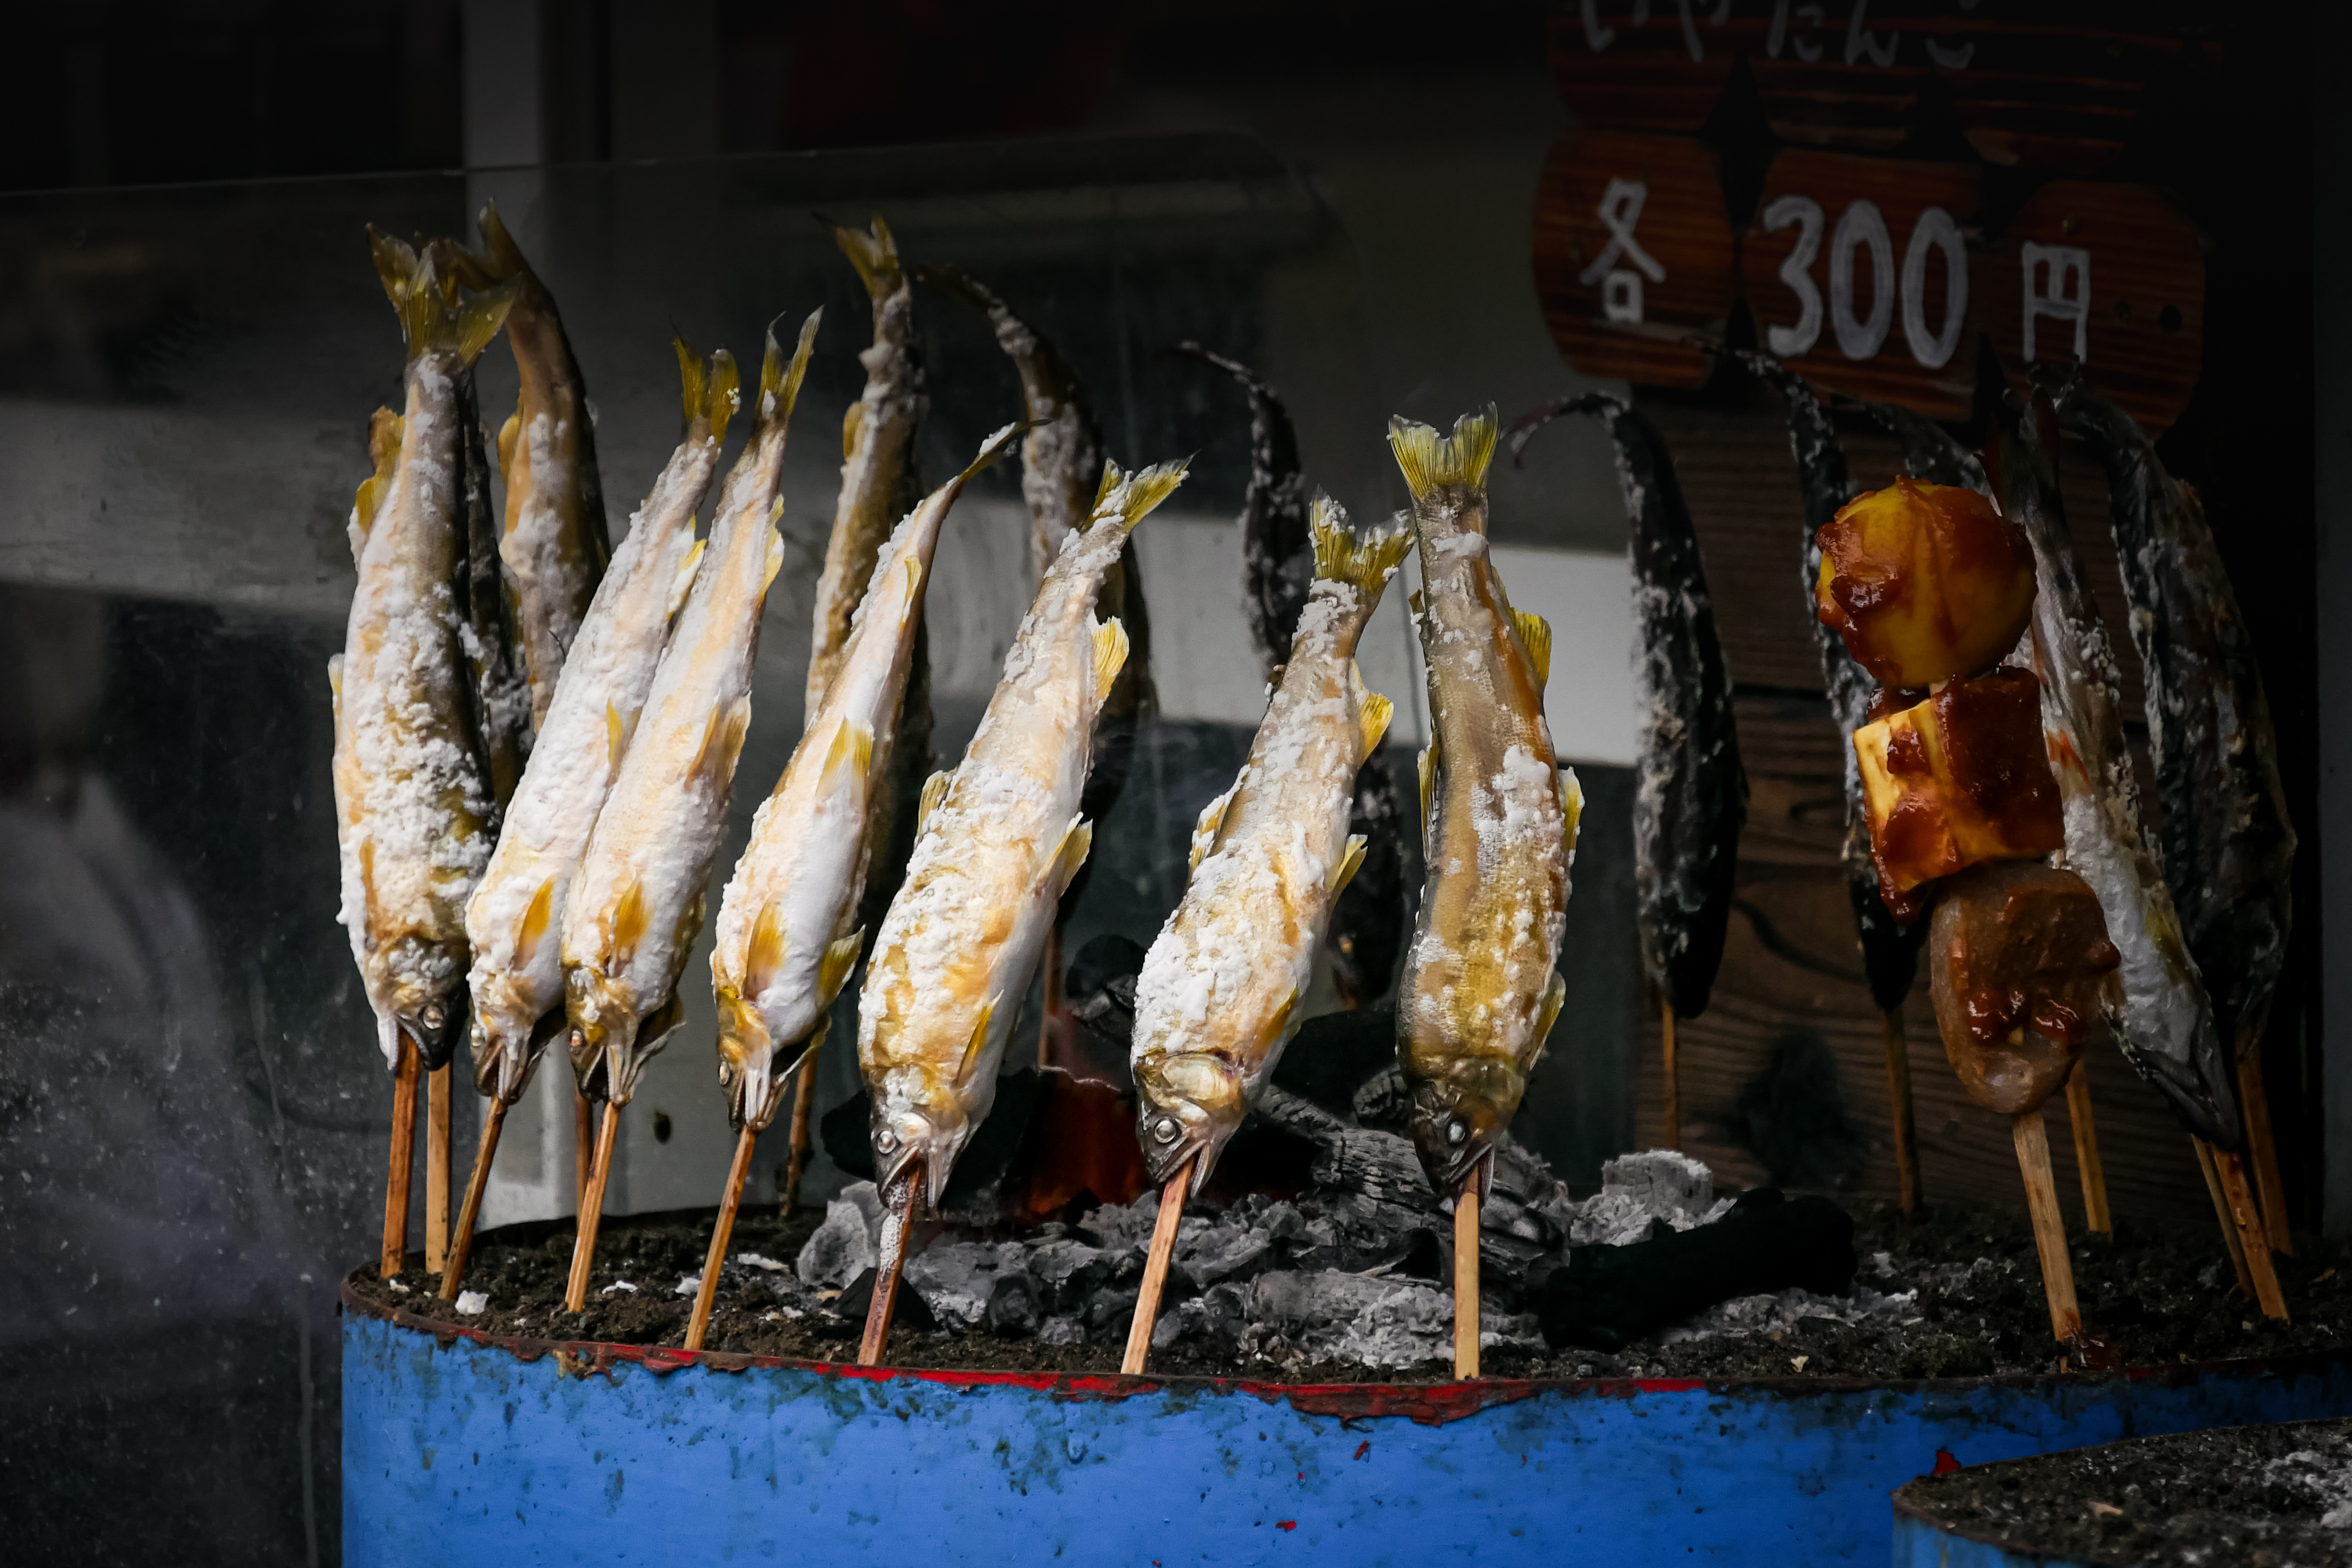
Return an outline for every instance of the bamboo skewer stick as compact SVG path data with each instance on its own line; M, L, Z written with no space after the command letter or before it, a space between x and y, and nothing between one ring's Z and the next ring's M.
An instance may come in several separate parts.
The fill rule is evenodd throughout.
M919 1158L911 1162L888 1194L880 1240L880 1255L872 1295L857 1355L858 1365L877 1365L887 1347L899 1283L923 1173Z
M446 1270L450 1237L450 1181L452 1171L452 1066L447 1063L427 1074L425 1253L425 1271L438 1274Z
M595 1102L588 1094L575 1087L574 1103L575 1210L584 1210L593 1173L595 1130Z
M478 1150L451 1240L440 1293L442 1300L454 1301L459 1292L470 1252L470 1247L508 1108L507 1103L494 1096L489 1100Z
M2087 1060L2079 1060L2068 1079L2066 1095L2081 1184L2085 1206L2087 1230L2099 1234L2112 1234L2113 1226L2087 1079Z
M1900 1009L1887 1009L1883 1013L1885 1055L1893 1123L1894 1150L1898 1173L1901 1214L1907 1219L1914 1215L1920 1200L1920 1179L1913 1099L1909 1071L1907 1042Z
M698 1352L702 1347L715 1300L715 1294L758 1136L758 1130L747 1124L740 1132L684 1343L685 1350Z
M2058 1201L2042 1109L2038 1107L2012 1118L2013 1137L2027 1194L2054 1337L2062 1342L2074 1342L2083 1337L2083 1327L2071 1267L2071 1258Z
M788 1219L797 1207L801 1185L810 1155L815 1113L814 1109L818 1052L823 1043L822 1036L805 1051L798 1067L790 1123L789 1144L783 1185L780 1197L780 1213Z
M1155 1227L1123 1356L1121 1371L1124 1375L1140 1375L1144 1372L1164 1286L1192 1172L1192 1160L1187 1160L1172 1173L1162 1188Z
M1479 1173L1474 1172L1456 1198L1454 1215L1454 1376L1457 1381L1474 1381L1480 1376L1479 1355L1480 1283L1479 1279Z
M574 1314L584 1311L603 1205L609 1178L621 1108L617 1103L606 1100L594 1147L593 1167L579 1211L577 1238L567 1287L566 1310Z
M2254 1289L2237 1227L2231 1215L2227 1196L2222 1189L2211 1147L2202 1140L2192 1136L2191 1140L2220 1226L2232 1266L2238 1288L2250 1300L2254 1298Z
M380 1268L380 1276L387 1280L399 1273L404 1266L409 1215L418 1088L422 1069L417 1047L403 1030L399 1034L399 1055L394 1075L394 1099Z
M1664 1125L1664 1147L1679 1151L1682 1142L1676 1047L1676 1020L1672 1000L1661 1000Z
M2290 1257L2294 1256L2284 1184L2261 1063L2259 1037L2241 1037L2235 1060L2235 1069L2244 1122L2245 1137L2270 1250Z
M2212 1154L2220 1187L2225 1196L2243 1253L2255 1300L2265 1316L2284 1322L2289 1316L2273 1267L2262 1216L2249 1180L2244 1154L2214 1149Z

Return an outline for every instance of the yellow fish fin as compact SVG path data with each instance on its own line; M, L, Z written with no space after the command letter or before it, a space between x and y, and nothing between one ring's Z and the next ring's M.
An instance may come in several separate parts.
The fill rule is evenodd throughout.
M1266 1021L1262 1033L1262 1044L1266 1047L1272 1047L1287 1039L1295 1028L1294 1020L1298 995L1294 992Z
M1075 817L1055 850L1049 873L1056 899L1065 892L1084 864L1090 850L1093 836L1093 824Z
M1436 737L1433 735L1428 744L1419 754L1417 761L1422 815L1425 826L1431 813L1439 760L1439 744Z
M633 734L637 716L634 715L625 721L609 700L606 706L606 721L608 746L608 760L611 772L616 773Z
M1538 1005L1531 1038L1532 1051L1529 1059L1529 1069L1548 1047L1549 1039L1564 1005L1566 988L1563 977L1555 969L1550 974L1548 985Z
M751 717L749 696L713 708L706 725L706 732L689 772L689 777L716 791L724 792L731 779Z
M837 995L852 972L863 948L864 931L863 927L830 943L819 963L818 993L823 1004L829 1005Z
M1159 463L1120 477L1118 484L1099 498L1088 527L1114 521L1123 530L1131 531L1184 480L1190 458ZM1107 464L1106 481L1110 478L1110 465Z
M1548 685L1551 653L1552 633L1548 622L1539 614L1516 609L1510 610L1510 617L1530 658L1538 688Z
M741 994L754 1001L765 992L785 963L791 944L783 931L780 901L771 900L762 910L753 928L746 951Z
M992 996L982 1004L962 1056L957 1067L956 1080L960 1083L967 1078L977 1064L985 1048L997 1000Z
M926 779L920 793L916 830L920 833L930 816L944 797L953 778L953 770L940 770L932 773Z
M1012 450L1016 440L1036 427L1037 421L1024 420L1003 426L984 440L972 462L959 474L955 482L961 485L991 467Z
M870 770L874 736L870 725L845 719L837 728L820 777L820 795L852 784L862 793Z
M870 217L870 231L865 233L843 224L828 224L837 244L859 275L872 300L881 300L897 292L903 286L901 264L891 231L878 214Z
M789 419L802 386L823 312L821 309L809 314L802 326L794 352L787 361L774 335L772 324L768 331L762 366L757 417L762 429Z
M1384 696L1371 690L1364 684L1360 668L1351 658L1349 673L1349 682L1355 700L1360 746L1359 765L1370 757L1382 742L1393 718L1393 703Z
M723 443L727 426L740 397L739 374L731 355L720 349L707 362L697 356L682 338L674 337L673 343L682 377L682 401L686 430L689 437L698 419L709 426L709 438L714 444Z
M552 924L553 915L552 900L555 879L551 876L543 880L526 909L518 931L515 952L519 959L537 949Z
M673 619L683 606L695 582L698 568L705 553L708 542L706 538L697 538L680 563L671 583L666 616ZM689 519L689 530L696 526L696 520Z
M356 492L352 517L355 558L393 482L404 428L404 416L387 407L381 407L371 416L369 444L373 470L369 478L362 482Z
M1412 545L1412 533L1404 529L1359 538L1349 527L1345 510L1328 496L1318 493L1312 501L1310 520L1316 577L1350 583L1377 597Z
M1583 800L1580 783L1573 767L1559 769L1556 774L1563 816L1563 848L1568 859L1572 863L1580 831L1580 816Z
M331 656L327 663L327 671L332 697L339 712L343 683L344 654L338 653Z
M1351 835L1348 839L1345 852L1330 883L1329 897L1335 902L1360 867L1366 850L1367 837L1361 835Z
M461 365L471 365L502 325L522 285L521 277L512 278L452 308L436 269L436 248L429 246L422 252L371 227L369 237L379 275L401 321L410 362L430 352L452 353Z
M1393 454L1411 493L1416 500L1424 500L1441 487L1460 487L1482 491L1496 443L1498 426L1496 408L1490 404L1486 409L1458 417L1452 436L1442 437L1433 426L1396 416L1391 419L1389 437Z
M645 903L641 880L633 877L614 904L608 929L604 957L608 973L618 971L627 966L645 933L649 917Z
M1129 637L1121 620L1115 618L1096 623L1092 637L1093 667L1097 683L1097 699L1098 702L1107 698L1129 656L1130 645Z
M1201 812L1192 837L1188 874L1195 870L1213 847L1237 784L1212 800Z
M1103 475L1098 483L1097 492L1089 513L1089 518L1102 510L1105 503L1126 477L1114 459L1106 458Z
M854 456L864 424L865 408L862 398L850 404L844 414L842 437L843 455L845 462Z

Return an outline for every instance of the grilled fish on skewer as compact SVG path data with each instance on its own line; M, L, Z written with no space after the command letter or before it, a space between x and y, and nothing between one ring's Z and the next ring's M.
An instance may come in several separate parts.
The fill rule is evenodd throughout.
M499 546L523 655L534 731L544 726L564 661L612 554L585 385L552 299L508 233L493 204L486 203L478 219L488 256L462 253L462 274L470 288L512 281L518 289L506 328L521 381L517 409L499 432L499 461L506 484L505 521Z
M561 950L572 1066L582 1084L619 1107L632 1098L638 1073L677 1021L676 982L701 922L709 863L724 826L735 765L750 718L750 689L766 592L782 558L779 482L786 433L820 317L810 315L788 365L771 331L763 361L754 430L722 489L694 582L587 845L562 916Z
M655 678L673 617L691 583L699 552L693 518L716 470L725 431L739 397L736 366L723 350L706 364L680 342L676 346L684 384L685 434L612 559L579 631L498 846L466 912L472 950L473 1061L479 1090L509 1104L521 1093L538 1055L562 1019L564 999L561 942L572 880Z
M751 839L723 894L712 961L719 1027L720 1080L729 1091L730 1120L737 1128L764 1129L775 1115L783 1085L801 1056L823 1038L829 1006L856 960L864 933L854 929L868 855L874 796L890 773L895 731L940 527L967 481L1000 458L1020 429L1010 426L985 441L972 465L923 500L891 536L856 616L836 674L775 788L755 815Z
M1695 531L1663 442L1648 421L1621 399L1587 394L1520 422L1513 436L1515 452L1549 419L1566 414L1591 415L1609 427L1618 453L1618 470L1631 524L1642 659L1639 668L1643 737L1637 767L1634 825L1637 917L1646 970L1653 987L1682 1019L1703 1014L1722 954L1736 872L1738 838L1748 797L1732 712L1731 693Z
M1293 426L1280 398L1252 368L1187 341L1176 350L1234 376L1248 396L1251 412L1250 468L1240 521L1244 567L1244 608L1268 685L1277 683L1314 577L1315 557L1308 528L1307 494ZM1404 897L1402 823L1395 777L1385 753L1375 749L1366 759L1353 784L1349 831L1365 841L1361 862L1332 909L1324 950L1343 1003L1351 1008L1384 995L1394 977L1402 949Z
M504 288L453 310L446 304L430 258L371 229L376 264L407 338L404 414L375 422L378 471L362 488L352 519L360 571L342 656L331 669L336 709L333 773L341 857L341 922L347 927L388 1066L397 1066L404 1033L429 1070L447 1061L466 1011L464 905L488 856L493 800L474 749L456 584L461 555L461 377L504 320L515 293Z
M1180 483L1185 466L1171 462L1129 476L1107 468L1102 496L1085 529L1067 536L1009 651L1002 679L962 763L927 787L928 809L906 879L877 934L859 1002L859 1064L869 1092L877 1182L887 1191L918 1161L928 1202L936 1206L959 1152L993 1102L999 1060L1061 894L1087 855L1093 828L1078 813L1096 721L1128 649L1120 625L1096 617L1097 596L1132 528Z
M1572 771L1559 771L1542 708L1551 636L1541 617L1512 611L1487 552L1486 476L1497 434L1492 407L1459 419L1450 438L1425 426L1392 418L1389 438L1412 497L1425 599L1416 618L1427 670L1433 736L1421 761L1427 881L1406 959L1398 1013L1400 1060L1411 1094L1412 1140L1433 1189L1457 1194L1474 1178L1483 1197L1494 1143L1514 1113L1566 994L1556 972L1581 797Z
M1338 505L1318 497L1313 521L1317 574L1278 685L1235 784L1203 811L1194 839L1194 863L1184 898L1154 942L1137 982L1131 1057L1139 1098L1139 1134L1151 1180L1163 1184L1189 1163L1195 1194L1270 1074L1298 1020L1293 1012L1308 984L1313 957L1339 892L1355 871L1365 843L1347 832L1354 777L1386 731L1391 704L1362 686L1353 650L1411 541L1403 531L1357 541Z
M2000 461L2006 514L2023 528L2033 548L2039 586L2031 636L2048 749L2063 804L2065 836L2064 866L2085 880L2099 899L2108 939L2119 952L2122 1002L2117 1043L2138 1073L2159 1089L2194 1135L2230 1149L2239 1142L2239 1117L2229 1055L2223 1049L2196 965L2186 947L2174 905L2140 825L2138 787L2124 737L2119 676L2108 637L2074 552L2054 467L2057 433L2047 399L2039 395L2003 437Z

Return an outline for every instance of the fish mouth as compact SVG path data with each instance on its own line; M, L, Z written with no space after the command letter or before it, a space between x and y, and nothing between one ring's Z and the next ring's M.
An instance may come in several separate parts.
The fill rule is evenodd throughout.
M876 1104L869 1132L877 1190L886 1195L919 1166L926 1204L934 1213L939 1209L957 1156L968 1133L968 1127L942 1131L924 1113L903 1106L892 1108Z
M396 1014L397 1027L416 1047L425 1071L437 1071L451 1061L457 1040L467 1032L468 1011L461 991L456 998L428 997L413 1010Z
M1138 1070L1137 1138L1151 1182L1163 1185L1190 1162L1192 1174L1187 1194L1196 1194L1246 1113L1246 1097L1240 1074L1232 1064L1209 1052L1185 1052L1151 1060Z
M486 1021L484 1009L478 1006L467 1033L477 1092L511 1106L519 1100L539 1061L551 1043L562 1037L567 1020L561 1006L551 1010L525 1026L518 1027L511 1018L501 1018L495 1024Z
M1187 1197L1197 1196L1235 1129L1217 1122L1195 1106L1160 1107L1146 1101L1138 1111L1138 1138L1150 1182L1161 1186L1190 1163Z
M1414 1146L1432 1185L1441 1197L1453 1196L1475 1179L1482 1199L1491 1184L1495 1150L1507 1119L1483 1100L1445 1091L1440 1085L1424 1083L1414 1093L1411 1131Z

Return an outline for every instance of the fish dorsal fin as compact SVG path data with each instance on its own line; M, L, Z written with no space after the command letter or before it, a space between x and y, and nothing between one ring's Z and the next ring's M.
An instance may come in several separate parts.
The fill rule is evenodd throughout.
M1550 1035L1563 1007L1566 989L1563 977L1555 969L1550 974L1547 987L1538 1004L1530 1039L1529 1070L1547 1047Z
M748 726L750 712L749 696L714 706L706 725L706 731L688 775L714 790L723 792L731 779Z
M865 931L862 927L829 944L819 964L818 993L822 1004L829 1005L837 995L852 972L863 949Z
M966 1079L983 1056L997 1001L994 996L982 1001L962 1056L957 1066L956 1079L960 1083Z
M671 583L666 615L673 620L684 605L690 592L707 548L708 538L697 538L680 562ZM697 521L690 518L688 527L694 528Z
M1514 608L1508 613L1529 658L1536 676L1536 683L1539 688L1548 685L1551 653L1551 629L1544 617L1532 612Z
M1056 899L1066 891L1084 864L1090 850L1093 835L1093 824L1074 817L1055 852L1049 874Z
M1359 767L1379 748L1392 721L1394 705L1385 696L1371 690L1364 684L1360 668L1351 658L1349 669L1349 682L1355 702L1360 746Z
M789 954L790 942L783 930L781 901L772 900L764 906L755 922L746 950L741 994L753 1001L760 997L781 972Z
M1433 426L1393 416L1390 426L1390 444L1405 482L1416 500L1423 500L1443 486L1481 489L1497 442L1497 416L1491 404L1486 409L1459 416L1451 436L1441 437Z
M1238 784L1212 800L1201 812L1192 837L1188 872L1196 871L1202 861L1212 849Z
M543 880L527 907L518 929L515 952L518 958L523 958L537 949L552 924L555 879L551 876Z
M1107 698L1129 656L1129 640L1121 620L1115 617L1095 624L1092 635L1092 658L1097 703Z
M820 777L820 795L829 795L841 788L855 788L862 792L870 770L874 739L872 726L845 718L836 730Z
M1335 902L1357 872L1362 863L1368 840L1364 835L1352 835L1348 839L1346 848L1330 885L1329 896Z
M626 968L646 931L648 918L640 879L632 878L614 904L610 921L604 954L609 973Z
M863 399L850 403L844 416L842 435L843 455L845 461L854 456L864 424L865 409Z
M1429 821L1439 760L1439 742L1433 733L1429 742L1419 754L1417 761L1422 815L1424 825Z
M920 791L916 827L919 834L922 831L929 818L937 808L947 793L953 777L953 770L940 770L933 773L926 780Z
M1572 864L1580 829L1580 816L1583 801L1580 782L1573 768L1560 768L1556 773L1563 817L1563 848L1568 860Z

